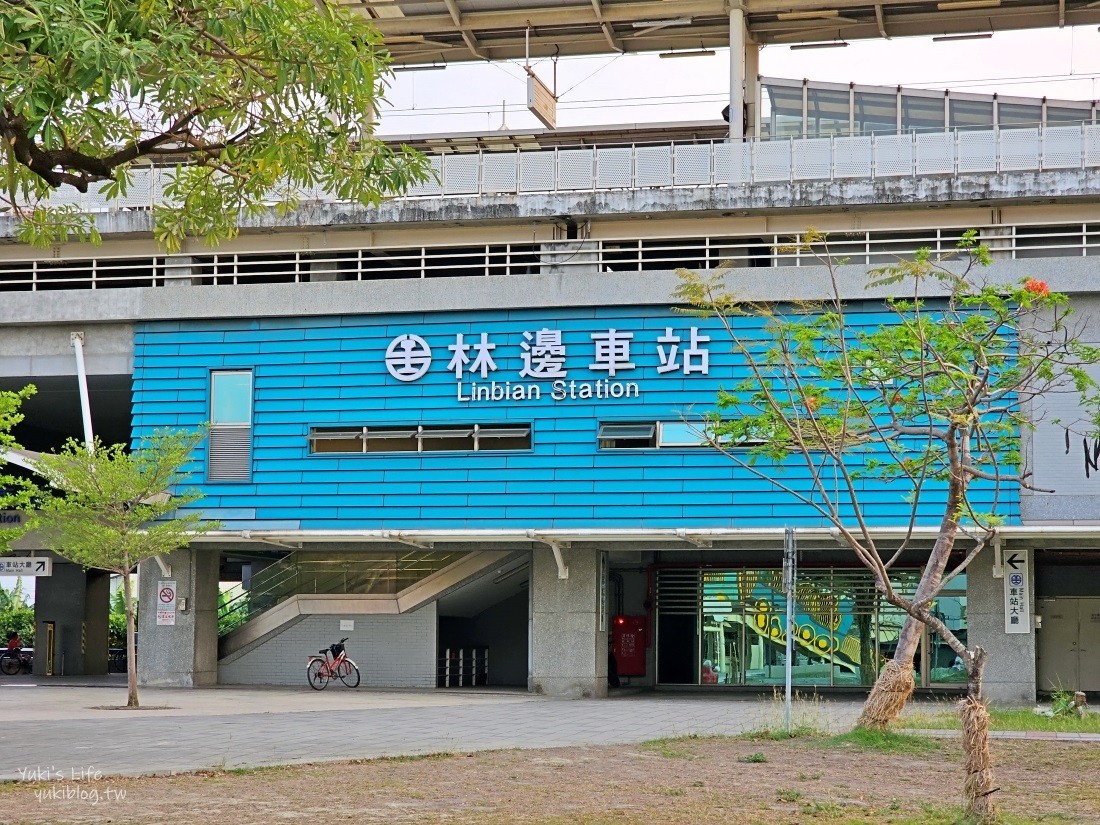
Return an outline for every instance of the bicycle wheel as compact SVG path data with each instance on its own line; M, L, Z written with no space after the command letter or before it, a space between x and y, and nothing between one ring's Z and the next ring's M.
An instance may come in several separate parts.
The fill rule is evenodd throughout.
M14 656L6 653L0 657L0 671L7 675L15 675L21 670L21 663L18 655Z
M323 660L319 659L312 659L307 666L307 679L311 687L316 690L322 690L326 687L330 677L328 670Z
M339 676L342 682L347 686L351 688L359 687L360 681L360 672L355 663L350 660L346 660L340 664L339 672Z

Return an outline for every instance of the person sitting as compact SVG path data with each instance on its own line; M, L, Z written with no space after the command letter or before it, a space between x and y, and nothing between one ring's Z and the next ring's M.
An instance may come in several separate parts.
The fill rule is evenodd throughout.
M12 630L7 633L7 651L20 651L23 646L22 640L17 631Z

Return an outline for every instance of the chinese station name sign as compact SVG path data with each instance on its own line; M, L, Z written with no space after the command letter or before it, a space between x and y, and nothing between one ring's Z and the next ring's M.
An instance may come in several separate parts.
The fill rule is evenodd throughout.
M402 382L414 382L426 375L433 364L447 359L446 370L455 375L457 400L461 402L532 401L547 397L552 400L637 398L641 393L641 383L631 379L639 365L633 360L642 346L634 339L634 332L613 328L590 333L583 345L565 344L561 330L544 328L525 332L511 354L508 346L494 341L488 333L458 334L443 354L435 352L425 339L415 334L401 334L392 340L386 350L385 365L391 376ZM710 364L708 345L711 338L692 326L683 334L671 327L666 327L653 346L651 352L657 356L656 374L708 375ZM512 374L498 368L498 359L507 354L519 355L521 367ZM571 363L584 365L589 372L606 377L580 379L570 376Z

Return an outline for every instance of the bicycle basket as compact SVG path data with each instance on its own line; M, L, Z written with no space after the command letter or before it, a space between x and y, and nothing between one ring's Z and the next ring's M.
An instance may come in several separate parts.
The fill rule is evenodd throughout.
M343 644L338 643L330 646L331 653L334 658L339 656L340 654L344 652L345 648Z

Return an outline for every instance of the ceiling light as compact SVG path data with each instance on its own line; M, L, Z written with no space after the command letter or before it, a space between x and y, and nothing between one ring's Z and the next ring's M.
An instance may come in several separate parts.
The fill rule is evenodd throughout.
M937 9L941 11L964 10L970 9L993 8L1000 7L1002 0L944 0L946 1L937 3Z
M937 36L932 38L932 42L944 42L983 39L989 39L994 35L990 32L986 33L980 33Z
M789 12L781 12L777 14L777 19L781 21L808 20L832 18L839 16L839 10L835 9L826 9L824 10Z
M661 28L675 26L683 26L690 25L693 20L689 16L684 18L640 21L632 22L632 27L636 29L649 28Z
M817 49L826 48L847 47L850 43L843 41L838 41L834 42L806 43L796 44L789 47L792 50Z
M431 71L434 70L442 70L446 68L446 64L422 64L418 65L404 65L391 67L391 71L396 72Z
M685 51L676 51L664 52L659 54L659 58L673 58L684 57L707 56L714 56L716 52L710 49L700 48L700 49Z

